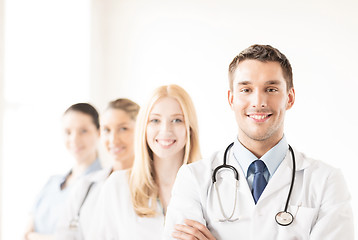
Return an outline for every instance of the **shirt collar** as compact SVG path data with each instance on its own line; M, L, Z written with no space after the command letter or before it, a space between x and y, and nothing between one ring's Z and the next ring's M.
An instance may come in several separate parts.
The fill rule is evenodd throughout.
M95 171L100 170L102 169L99 159L97 158L85 171L83 174L84 175L86 175L90 173Z
M83 176L95 171L103 169L100 162L98 158L91 164L91 165L87 167L85 171L83 172L81 176ZM66 181L66 180L72 172L72 168L66 175L64 175L62 180L60 184L60 188L62 189Z
M276 145L263 155L260 159L266 164L270 177L274 174L278 167L285 157L287 153L288 149L288 145L285 135ZM253 161L258 159L256 156L240 143L237 137L234 142L233 150L234 158L236 159L245 175L247 177L249 167Z

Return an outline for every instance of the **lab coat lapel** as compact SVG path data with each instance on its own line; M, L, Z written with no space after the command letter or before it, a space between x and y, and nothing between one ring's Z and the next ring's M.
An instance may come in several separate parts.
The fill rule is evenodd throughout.
M285 158L280 165L268 183L261 196L259 200L259 202L263 201L263 200L291 183L292 177L292 158L289 150Z
M249 202L251 207L255 206L255 203L249 186L244 173L242 169L238 163L235 159L233 155L233 153L231 153L230 156L230 164L236 168L239 174L239 187L238 189L239 195L244 196L245 200L245 201Z
M267 185L259 200L259 202L273 194L278 191L283 189L287 185L291 184L292 176L292 171L293 167L292 160L292 155L290 151L288 149L288 151L285 158L280 165ZM310 161L306 159L303 155L295 150L294 151L295 155L296 169L296 173L304 169L310 165Z

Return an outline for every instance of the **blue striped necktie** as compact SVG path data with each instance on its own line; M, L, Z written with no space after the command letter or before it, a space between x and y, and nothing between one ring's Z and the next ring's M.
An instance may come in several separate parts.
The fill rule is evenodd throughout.
M257 160L250 164L254 166L254 178L252 188L252 194L254 198L256 204L265 188L267 184L267 182L265 178L264 177L264 171L266 167L265 163L261 160Z

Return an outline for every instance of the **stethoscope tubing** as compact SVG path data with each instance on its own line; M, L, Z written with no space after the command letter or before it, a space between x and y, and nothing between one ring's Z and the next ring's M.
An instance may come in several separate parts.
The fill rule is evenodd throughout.
M239 175L235 167L232 166L227 164L227 157L226 157L230 148L234 145L234 142L232 142L226 149L224 154L223 163L224 164L220 165L214 169L212 176L212 182L215 183L216 181L216 176L218 171L222 168L227 168L231 169L234 173L235 174L235 178L238 182L239 180Z
M291 146L289 145L288 144L292 157L292 162L293 166L292 175L291 183L288 196L286 202L284 210L284 212L287 212L288 208L289 200L290 200L293 188L295 179L296 166L295 155L293 150Z
M293 216L290 212L286 211L288 210L288 206L291 196L294 185L295 178L296 166L295 156L293 148L289 145L288 145L292 158L292 177L289 191L285 205L284 211L279 212L275 215L275 219L278 224L282 226L286 226L290 225L293 221ZM216 187L216 176L218 171L223 168L228 168L232 170L234 173L238 184L239 179L239 175L238 172L235 167L232 166L227 164L227 156L229 149L234 145L233 141L226 149L224 153L223 162L223 164L216 167L213 172L212 177L212 182ZM232 213L230 217L226 217L223 211L221 201L218 195L221 210L224 217L224 219L219 221L223 222L226 221L232 222L237 220L239 219L236 219L232 220L233 214L234 212ZM285 214L289 218L284 220L279 220L281 214ZM234 210L232 211L235 211L236 204L235 200ZM283 222L286 221L287 219L287 222Z

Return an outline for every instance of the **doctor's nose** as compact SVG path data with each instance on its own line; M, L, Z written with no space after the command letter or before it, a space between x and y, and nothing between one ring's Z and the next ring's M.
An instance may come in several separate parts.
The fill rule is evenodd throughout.
M267 100L264 94L260 93L259 91L255 91L251 96L252 96L251 103L252 107L255 108L266 108L267 106Z
M77 133L72 133L67 137L66 141L68 145L69 143L69 146L73 146L74 147L80 144L82 140L80 135Z
M119 138L118 133L114 132L113 132L109 135L109 139L108 137L110 143L114 145L118 143L119 142Z
M171 127L170 121L162 121L160 128L161 131L165 132L170 131Z

